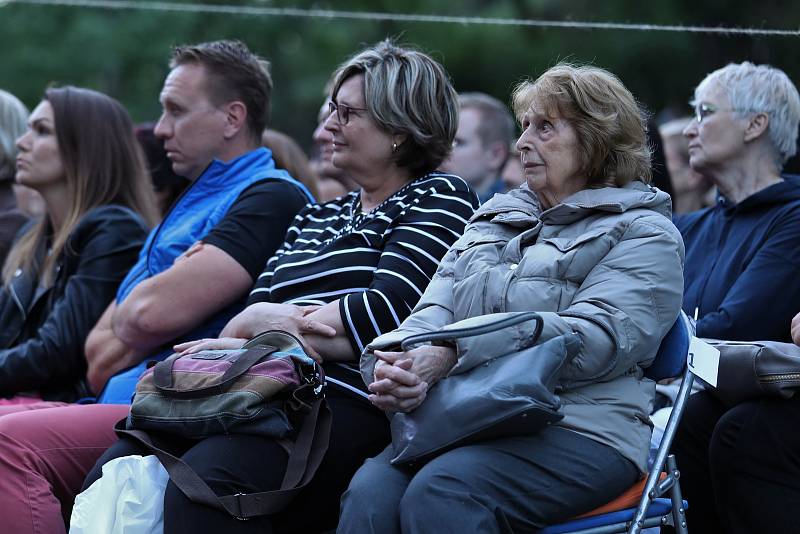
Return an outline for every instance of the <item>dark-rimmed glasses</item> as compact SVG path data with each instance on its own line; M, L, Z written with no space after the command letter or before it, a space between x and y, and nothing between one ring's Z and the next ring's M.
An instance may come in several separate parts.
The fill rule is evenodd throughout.
M329 101L329 114L336 113L338 122L342 125L347 125L349 121L351 112L367 111L367 108L362 108L354 107L343 104L338 104L332 101Z

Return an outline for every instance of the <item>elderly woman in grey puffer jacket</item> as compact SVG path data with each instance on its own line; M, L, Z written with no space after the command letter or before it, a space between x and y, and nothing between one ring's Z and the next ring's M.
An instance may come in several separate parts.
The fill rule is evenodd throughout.
M362 355L362 373L372 392L371 402L389 412L410 411L425 400L425 394L469 351L498 356L531 345L530 322L482 336L460 339L454 347L425 345L406 352L393 352L402 338L482 315L488 320L506 313L537 311L545 320L540 342L573 331L582 339L579 353L564 368L557 391L563 403L564 420L534 435L500 439L459 447L413 469L391 465L392 447L363 464L343 498L339 532L471 532L530 531L586 511L609 501L633 484L644 473L651 430L648 417L654 395L654 383L642 376L680 310L684 249L680 235L671 222L670 196L648 185L651 173L643 117L632 95L615 75L599 68L559 65L517 88L512 98L523 132L518 142L527 183L517 190L495 196L474 215L464 234L449 251L416 308L397 330L376 339Z

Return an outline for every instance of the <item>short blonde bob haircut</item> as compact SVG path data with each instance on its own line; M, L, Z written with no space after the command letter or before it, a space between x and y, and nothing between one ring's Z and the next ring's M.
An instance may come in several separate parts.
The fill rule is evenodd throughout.
M398 46L388 39L362 51L343 63L333 75L332 98L335 102L341 85L349 78L360 74L364 75L364 92L366 107L371 118L380 128L391 134L404 134L408 137L394 152L394 161L398 167L407 167L416 177L435 170L450 153L458 124L458 104L457 95L445 70L440 64L422 52Z
M15 159L17 154L16 141L25 131L26 123L29 113L23 103L12 94L0 89L0 183L13 179L16 167Z
M651 153L647 143L645 116L631 93L615 75L601 68L561 63L549 69L535 80L522 82L515 89L512 96L513 108L519 121L532 105L548 116L560 117L568 121L577 132L582 167L587 177L587 187L621 187L635 179L649 184L652 176L650 159Z

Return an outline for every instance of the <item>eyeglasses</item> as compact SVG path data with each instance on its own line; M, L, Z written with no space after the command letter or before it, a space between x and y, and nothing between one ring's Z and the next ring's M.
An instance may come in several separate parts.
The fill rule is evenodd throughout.
M347 125L349 122L351 112L367 111L367 108L360 108L356 107L348 106L344 104L338 104L332 101L329 101L329 114L336 113L338 122L342 125Z
M731 109L725 109L719 108L712 104L704 103L700 103L694 106L694 112L695 118L698 123L702 123L704 119L713 114L717 112L723 111L730 112L748 112L751 110Z

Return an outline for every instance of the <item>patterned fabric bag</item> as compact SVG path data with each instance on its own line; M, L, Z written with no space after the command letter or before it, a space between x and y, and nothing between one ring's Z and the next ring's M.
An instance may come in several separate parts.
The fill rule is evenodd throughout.
M331 416L323 395L324 375L321 367L306 354L299 340L291 334L280 331L268 331L248 341L242 349L205 351L185 356L173 355L148 370L138 382L129 417L117 425L117 433L136 440L158 457L175 485L191 500L224 511L237 518L242 519L279 512L312 479L327 449L330 432ZM289 453L288 467L280 489L266 492L218 496L185 462L153 444L148 432L163 432L197 440L213 435L237 433L255 434L275 438Z
M173 355L146 371L138 383L127 426L131 429L160 431L193 439L201 439L215 434L245 433L284 438L291 433L296 415L310 412L313 403L321 397L323 375L320 367L305 352L297 339L289 333L271 330L253 338L240 350L210 350L184 356Z

